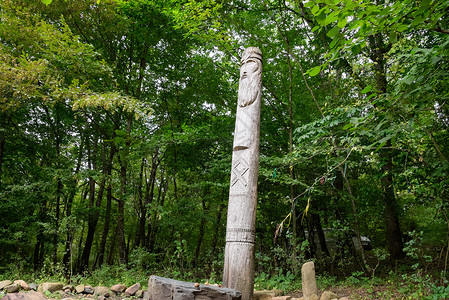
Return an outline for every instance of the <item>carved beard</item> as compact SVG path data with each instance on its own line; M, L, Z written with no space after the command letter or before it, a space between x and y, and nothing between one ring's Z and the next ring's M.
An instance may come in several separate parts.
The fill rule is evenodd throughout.
M259 86L258 73L254 73L251 77L245 77L241 79L239 85L238 98L238 102L240 107L245 107L250 105L255 102L258 96L259 88Z

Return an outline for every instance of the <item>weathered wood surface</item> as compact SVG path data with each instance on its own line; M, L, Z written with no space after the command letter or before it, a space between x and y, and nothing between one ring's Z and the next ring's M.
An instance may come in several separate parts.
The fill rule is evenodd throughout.
M225 257L223 277L223 286L242 291L242 300L251 300L254 286L254 258L255 226L257 202L257 188L259 157L260 118L262 71L262 52L257 48L251 47L246 49L242 56L241 64L237 111L236 116L232 161L227 223Z
M180 281L152 275L149 279L148 290L149 300L241 300L241 292L232 289L200 284L196 287L194 283Z

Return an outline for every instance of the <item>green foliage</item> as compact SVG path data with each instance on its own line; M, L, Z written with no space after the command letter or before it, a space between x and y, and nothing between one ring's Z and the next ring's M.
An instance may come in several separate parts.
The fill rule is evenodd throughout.
M296 277L289 271L283 272L285 270L279 269L277 274L271 275L267 274L263 272L258 274L255 278L255 289L279 289L287 292L295 290L300 289L300 281L296 279Z

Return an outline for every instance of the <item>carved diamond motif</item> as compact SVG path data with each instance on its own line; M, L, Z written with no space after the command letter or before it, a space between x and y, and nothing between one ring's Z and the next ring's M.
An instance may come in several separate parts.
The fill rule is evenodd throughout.
M238 181L246 187L248 184L248 182L246 174L249 169L248 163L242 158L238 158L235 164L232 169L233 177L233 179L230 186L234 186Z

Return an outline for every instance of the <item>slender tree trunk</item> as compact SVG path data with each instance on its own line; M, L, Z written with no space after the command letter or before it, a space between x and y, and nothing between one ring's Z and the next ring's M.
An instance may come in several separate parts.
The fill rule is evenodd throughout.
M151 215L149 230L151 229L150 233L149 234L149 249L152 253L154 251L157 233L158 231L158 214L157 210L155 210L152 216ZM163 207L165 201L166 193L168 189L168 181L164 179L164 174L161 174L161 180L158 197L157 204L161 207Z
M110 151L109 156L106 167L106 172L108 179L108 185L106 189L107 191L107 197L106 195L107 200L105 216L103 231L100 243L98 255L98 263L101 268L104 260L104 256L107 239L108 233L109 231L112 206L112 183L110 178L112 174L113 161L116 151L115 145L111 143ZM112 137L115 138L115 132Z
M144 198L142 188L143 190L143 181L144 177L143 175L146 163L144 162L146 162L145 158L142 158L139 176L139 180L137 189L138 207L138 211L139 219L137 228L136 233L135 247L139 247L143 246L145 238L145 234L146 216L147 212L146 205L144 205Z
M60 217L60 205L61 197L63 186L61 178L58 176L57 180L56 195L55 223L55 232L53 238L53 263L56 264L57 262L58 237ZM59 170L60 166L60 125L59 104L55 105L55 114L56 112L55 121L54 132L55 136L56 158L56 166Z
M395 196L393 181L393 158L391 150L391 140L388 140L383 149L379 153L380 159L383 164L381 169L383 174L381 181L382 195L384 206L385 227L387 240L387 246L392 259L399 259L405 256L403 249L402 234L399 221L397 200ZM385 56L389 47L383 43L383 39L380 34L370 37L371 48L374 50L371 58L374 62L374 66L376 85L377 90L381 92L383 95L387 95L387 80L385 68Z
M70 274L72 273L73 267L71 259L72 255L72 247L74 235L74 225L70 223L67 229L67 234L65 244L65 249L63 257L63 264L68 271L69 269L69 262L70 264ZM72 204L76 194L77 194L77 188L78 180L74 179L72 182L70 197L69 195L66 206L66 217L70 220L71 213L72 209ZM80 170L83 154L84 143L84 139L81 137L81 144L79 148L78 158L77 165L75 169L74 174L78 174Z
M2 168L4 160L5 150L6 137L7 127L9 125L11 117L7 113L0 110L0 189L1 191L2 183L2 172L3 168Z
M125 201L124 196L125 198L126 180L126 166L123 157L120 157L119 160L121 165L120 170L120 196L118 200L118 205L117 228L117 238L119 254L119 259L121 264L126 264L126 246L125 242L124 223L124 211Z
M313 222L315 226L321 251L324 255L329 257L330 255L325 238L325 236L321 223L320 217L318 214L314 213L312 215Z
M95 181L91 176L89 179L89 206L88 229L86 240L81 260L80 268L80 272L81 272L88 268L90 255L92 246L94 241L94 236L96 231L97 225L99 218L99 211L100 209L106 182L106 177L103 172L103 178L100 184L97 196L97 199L95 203ZM107 165L105 158L104 151L103 149L103 166ZM94 163L92 168L96 169L96 164ZM96 144L94 148L96 150Z
M130 114L127 119L127 133L126 138L125 149L123 149L123 153L119 156L120 168L120 196L118 200L118 207L117 230L117 235L119 254L120 264L127 264L126 245L124 227L124 218L126 189L127 175L127 156L129 152L131 135L130 137L132 122L132 117Z
M112 206L112 186L110 180L107 187L107 200L104 225L103 230L102 237L100 243L98 261L99 268L103 265L107 239L110 227L110 222Z
M4 131L2 130L0 130L0 189L1 191L2 183L2 167L4 159L4 154L5 144L6 140Z
M112 245L110 246L107 258L107 264L109 265L113 265L114 263L114 258L115 250L117 242L117 239L115 238L113 239L112 240ZM115 236L117 236L117 228L116 226Z
M212 243L211 257L213 257L215 256L216 248L218 241L218 233L221 226L221 220L224 208L225 208L225 204L223 203L221 203L219 209L216 220L214 228L214 237Z
M381 169L384 175L381 180L382 193L382 197L384 205L385 231L388 249L392 259L402 259L405 255L403 249L402 232L400 228L398 209L398 207L394 191L392 170L393 168L393 159L390 150L382 150L385 151L381 156L386 161ZM391 147L391 143L388 141L385 147Z
M207 211L208 209L204 200L204 197L202 200L202 205L203 211L201 219L199 231L199 235L195 251L194 263L193 264L195 268L198 265L199 261L201 246L203 241L205 230L206 220L205 215L207 215Z

